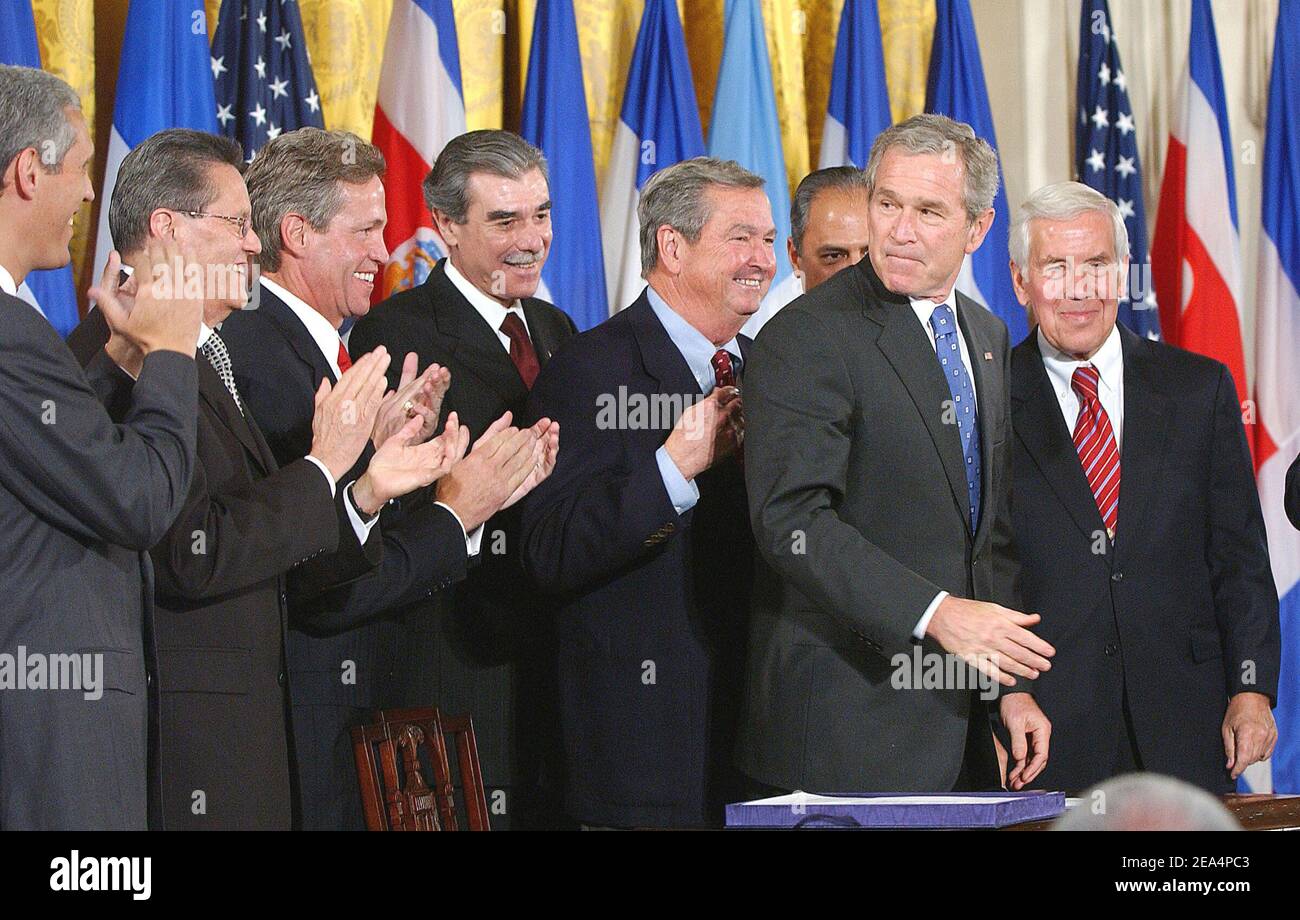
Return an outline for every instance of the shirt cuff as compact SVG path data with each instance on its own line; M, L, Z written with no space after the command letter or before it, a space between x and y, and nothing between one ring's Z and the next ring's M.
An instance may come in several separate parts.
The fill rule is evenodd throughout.
M450 513L460 526L465 537L467 556L472 557L477 556L481 550L481 543L484 531L485 525L481 524L471 533L466 533L463 522L450 506L442 502L435 502L436 506L444 508Z
M694 482L686 480L668 453L665 446L661 446L656 452L656 459L666 491L678 515L686 513L698 502L700 495L698 487Z
M380 515L376 514L367 520L363 519L359 511L355 506L349 483L349 488L345 489L343 502L350 523L359 543L364 547L374 526L379 520Z
M920 641L924 639L928 625L937 609L944 599L949 596L949 592L944 591L940 591L926 609L913 631L913 636L916 640Z
M318 467L327 480L331 494L332 500L336 494L336 484L333 476L323 462L317 458L311 455L307 455L304 459L312 463Z

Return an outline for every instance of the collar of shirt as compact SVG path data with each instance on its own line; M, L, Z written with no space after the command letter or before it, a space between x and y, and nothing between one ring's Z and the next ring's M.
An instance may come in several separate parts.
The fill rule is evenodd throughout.
M955 297L956 292L954 287L949 293L946 299L940 304L930 299L909 299L912 308L922 326L926 332L932 346L935 346L935 336L930 321L931 314L938 306L945 305L949 307L956 319L957 313ZM964 351L964 335L960 335L961 345ZM960 320L958 320L958 327L960 332Z
M444 262L447 277L496 334L505 349L509 351L510 339L500 328L508 313L513 312L519 317L531 339L532 334L529 328L519 299L508 307L484 293L461 274L448 257Z
M673 343L686 361L703 394L707 395L714 389L716 381L712 360L718 348L707 337L688 322L670 306L654 288L647 286L647 298L652 309L664 327ZM735 375L739 378L742 361L741 349L735 337L722 346L731 356Z
M0 265L0 289L11 296L17 296L17 285L9 271L4 266Z
M201 321L200 326L197 348L201 350L209 339L213 334L215 330Z
M285 303L303 324L327 361L337 380L341 373L338 363L338 353L341 340L339 333L330 322L301 299L280 285L264 276L260 276L260 283Z
M1099 377L1098 398L1111 421L1117 444L1121 444L1123 407L1123 362L1122 345L1118 328L1114 326L1100 348L1089 361L1077 360L1059 351L1047 341L1040 327L1037 332L1037 341L1052 388L1058 399L1068 430L1073 431L1077 419L1080 403L1072 385L1073 374L1077 368L1090 364L1097 369Z

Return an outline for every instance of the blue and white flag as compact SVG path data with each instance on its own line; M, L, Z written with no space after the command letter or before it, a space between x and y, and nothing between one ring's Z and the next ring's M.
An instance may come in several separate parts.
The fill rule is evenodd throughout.
M552 205L551 216L553 238L538 294L567 312L581 331L608 319L609 310L600 235L594 164L577 28L572 0L539 0L536 10L521 121L521 135L542 150L547 158Z
M776 269L774 280L757 313L750 317L742 331L753 337L770 316L792 298L785 295L782 284L793 277L786 243L790 235L790 195L765 32L759 0L727 0L724 43L708 139L708 155L734 161L765 179L765 191L771 204L776 231L775 247Z
M168 128L181 127L217 133L216 106L203 0L131 0L127 14L124 39L116 82L117 87L100 210L101 215L95 257L94 277L97 282L113 246L108 221L109 207L121 163L128 152L152 134Z
M222 133L240 143L246 159L251 162L259 148L282 133L306 126L324 128L323 114L309 59L298 5L280 0L222 0L210 58L217 105L216 115Z
M822 168L850 165L865 169L872 144L877 135L891 125L892 121L883 56L883 48L876 0L846 0L839 24L833 61L827 112L824 123L818 166Z
M62 337L66 337L79 321L72 266L68 264L58 269L31 272L18 289L18 296L40 311ZM41 63L32 8L30 0L4 0L0 5L0 63L40 69Z
M936 0L936 21L927 87L926 111L943 114L971 125L976 134L997 150L997 143L974 25L968 0ZM982 304L1007 324L1013 345L1023 339L1028 331L1026 312L1016 299L1010 276L1008 242L1009 214L1004 185L1000 178L994 202L994 221L979 249L966 259L956 284L958 290Z
M1144 278L1143 297L1134 305L1127 296L1132 286L1127 284L1119 305L1118 320L1136 333L1155 340L1160 338L1159 315L1150 279L1142 180L1142 171L1128 86L1112 27L1107 0L1084 0L1081 7L1080 48L1076 88L1078 123L1076 130L1075 170L1078 180L1103 193L1117 204L1124 218L1129 237L1131 276Z
M1259 491L1266 524L1271 565L1280 601L1282 660L1275 715L1279 738L1272 761L1252 766L1245 776L1254 791L1300 793L1300 532L1291 526L1284 513L1285 478L1289 466L1300 451L1300 94L1300 0L1280 0L1270 82L1263 161L1262 233L1259 239L1257 295L1255 453Z
M706 153L683 32L674 0L647 0L632 58L619 121L610 156L601 202L601 224L604 241L605 272L611 312L630 305L643 289L637 208L639 193L646 180L657 170Z

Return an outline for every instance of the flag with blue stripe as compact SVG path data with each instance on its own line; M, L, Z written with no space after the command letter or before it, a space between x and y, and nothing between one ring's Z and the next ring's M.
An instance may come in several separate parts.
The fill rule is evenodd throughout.
M150 135L167 128L182 127L217 133L216 106L203 0L130 0L116 85L125 91L116 94L101 201L101 215L95 257L95 279L99 277L113 247L108 225L108 212L120 164L127 153Z
M790 234L790 194L763 19L759 0L727 0L724 41L708 139L709 156L736 162L765 179L765 191L771 204L776 231L775 247L776 271L771 287L758 312L747 321L743 331L755 336L762 323L785 302L778 303L781 282L792 275L786 242Z
M68 264L58 269L31 272L19 287L18 296L32 305L43 314L61 336L66 337L79 321L72 265ZM40 69L41 64L31 0L5 0L0 5L0 63Z
M277 0L223 0L210 54L217 106L216 116L222 133L240 143L250 163L258 149L282 133L306 126L324 128L323 114L309 58L298 5Z
M840 19L833 59L829 97L819 156L819 168L850 165L865 169L872 144L876 136L891 125L892 121L884 63L883 48L876 0L846 0Z
M1129 236L1131 277L1144 279L1140 286L1128 284L1118 306L1118 320L1136 333L1155 340L1160 338L1159 315L1150 279L1141 168L1136 131L1126 77L1113 30L1107 0L1084 0L1081 7L1079 59L1076 82L1077 114L1075 168L1078 179L1114 201L1123 215ZM1128 294L1140 291L1142 295L1135 305Z
M539 0L536 9L521 121L521 135L542 150L548 161L553 241L542 275L541 297L552 301L569 314L580 330L586 330L606 319L609 313L600 235L594 163L576 20L572 0Z
M976 34L968 0L936 0L936 21L927 86L926 111L943 114L972 126L976 134L997 150L996 137ZM1025 310L1017 301L1011 282L1008 245L1009 213L1004 186L1000 178L994 201L994 221L980 248L968 257L956 284L958 290L981 303L1006 323L1013 343L1027 336L1028 326Z
M601 222L610 310L619 310L633 302L642 290L637 204L640 189L653 172L689 158L704 155L705 147L682 27L674 0L647 0L633 53L620 116L605 178L601 206Z

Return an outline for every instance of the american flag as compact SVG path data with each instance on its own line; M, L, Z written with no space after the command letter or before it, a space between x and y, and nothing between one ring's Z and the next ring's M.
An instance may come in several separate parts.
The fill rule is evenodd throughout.
M212 45L211 64L217 98L217 117L222 133L240 142L250 163L262 145L284 132L307 126L324 127L321 107L307 51L300 13L294 0L223 0Z
M1115 41L1107 0L1084 0L1081 11L1080 48L1077 76L1078 124L1076 134L1075 168L1078 180L1105 194L1116 203L1124 217L1129 237L1131 258L1130 279L1126 292L1141 293L1135 304L1126 295L1120 302L1118 319L1135 332L1152 339L1160 339L1159 317L1150 278L1141 170L1127 80Z

